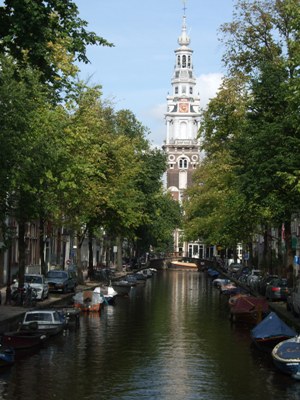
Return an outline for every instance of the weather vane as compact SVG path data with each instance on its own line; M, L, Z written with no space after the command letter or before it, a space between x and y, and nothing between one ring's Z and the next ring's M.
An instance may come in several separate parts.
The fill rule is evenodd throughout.
M184 16L187 8L186 5L186 1L188 0L182 0L183 2L184 7L183 5Z

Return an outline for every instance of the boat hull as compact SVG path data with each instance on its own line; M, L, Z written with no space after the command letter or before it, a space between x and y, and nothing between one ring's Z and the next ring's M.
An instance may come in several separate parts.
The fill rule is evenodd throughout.
M282 342L276 345L272 351L272 358L275 365L279 370L285 374L289 375L295 379L300 381L300 337L296 336L295 338L289 339Z
M38 332L22 331L17 331L13 332L7 332L2 335L1 343L5 346L14 348L15 350L19 350L28 349L41 346L41 344L45 342L47 335Z
M173 261L172 260L170 269L185 270L191 270L198 271L198 267L197 264L193 263L177 261Z

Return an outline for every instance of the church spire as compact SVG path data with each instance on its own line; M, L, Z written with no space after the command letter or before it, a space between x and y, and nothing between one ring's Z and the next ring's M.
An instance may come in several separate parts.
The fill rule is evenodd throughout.
M184 5L183 10L184 11L183 16L182 29L181 34L178 39L178 44L181 46L188 46L190 43L190 39L187 33L186 20L186 0L183 0Z

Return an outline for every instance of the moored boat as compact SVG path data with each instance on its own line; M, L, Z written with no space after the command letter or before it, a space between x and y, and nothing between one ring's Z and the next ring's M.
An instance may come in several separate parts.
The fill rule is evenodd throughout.
M73 297L74 303L74 307L79 309L84 312L100 312L102 304L104 303L104 299L102 295L96 291L97 292L90 290L87 290L79 292L74 296Z
M258 324L262 319L264 315L268 312L269 308L268 302L263 298L252 296L239 296L233 304L230 304L230 317L232 321L237 322L244 322L252 324Z
M15 361L15 352L13 348L4 347L0 347L0 367L9 367L13 365Z
M129 294L133 285L129 282L127 280L121 279L123 280L114 281L112 284L112 286L117 293L118 296L125 296Z
M295 379L300 380L300 337L299 335L283 341L279 343L273 348L272 353L272 358L275 365L280 371L290 376Z
M51 309L47 310L47 309L41 310L34 310L26 312L23 319L21 326L21 331L26 329L34 331L35 330L41 333L46 334L50 336L55 335L63 331L67 326L67 322L63 315L56 310Z
M278 343L296 336L296 331L290 327L282 320L278 316L275 312L271 312L255 327L251 331L251 337L254 344L261 350L270 353L275 346Z
M11 347L16 350L20 350L29 349L41 346L45 341L47 339L47 335L45 333L39 332L35 330L32 331L28 329L24 330L20 330L8 332L3 332L1 340L2 345L7 347Z
M196 263L188 262L184 261L180 261L176 260L178 261L171 261L171 267L169 267L173 269L184 270L198 270L198 267Z
M114 304L117 294L118 294L110 284L109 286L103 287L96 287L94 290L94 292L98 293L103 297L105 305L106 304Z

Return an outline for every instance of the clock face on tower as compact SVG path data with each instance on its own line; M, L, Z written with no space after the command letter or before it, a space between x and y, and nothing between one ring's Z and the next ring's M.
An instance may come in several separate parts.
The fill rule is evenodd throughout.
M189 104L187 103L179 103L179 112L186 113L188 112L189 108Z

